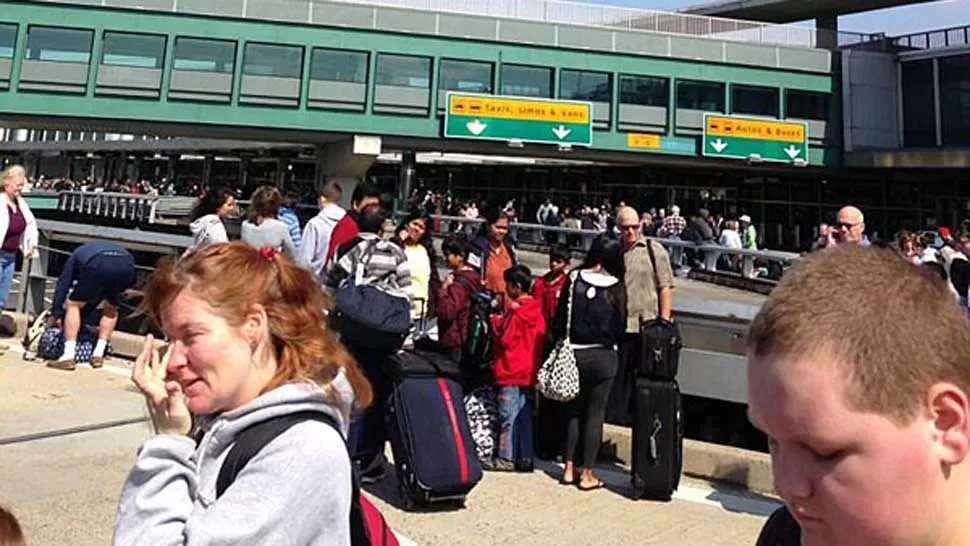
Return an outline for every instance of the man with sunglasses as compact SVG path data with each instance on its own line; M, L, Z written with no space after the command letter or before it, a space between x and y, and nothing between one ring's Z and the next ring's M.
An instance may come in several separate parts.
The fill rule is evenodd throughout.
M631 425L630 403L633 385L632 372L640 347L640 323L660 317L671 321L674 282L669 256L663 246L643 236L640 217L637 211L631 207L620 207L616 217L616 223L624 255L625 272L624 277L627 299L627 326L624 341L619 347L619 366L608 404L606 422L626 426Z
M870 242L864 235L865 227L864 216L861 210L853 206L844 206L838 213L837 221L832 226L834 239L838 245L844 245L849 244L860 245L865 247L870 246Z

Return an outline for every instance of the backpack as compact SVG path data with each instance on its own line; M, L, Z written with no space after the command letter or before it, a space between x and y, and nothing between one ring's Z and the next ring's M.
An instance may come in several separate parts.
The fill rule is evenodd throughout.
M354 270L343 285L335 292L333 316L333 326L340 334L342 339L358 345L385 352L394 352L401 348L412 327L410 302L407 298L393 295L373 285L363 284L363 272L372 257L379 240L375 239L368 243L362 254L354 265Z
M296 424L309 420L319 421L333 427L343 439L338 423L329 415L318 411L305 411L274 417L251 426L241 432L236 439L236 443L230 450L220 469L216 485L216 498L220 497L232 483L237 475L258 452L275 438ZM358 478L355 472L352 478L352 491L350 517L351 546L385 545L390 546L400 546L397 538L381 513L361 492Z
M489 292L474 286L472 282L461 276L456 276L455 280L465 288L468 294L470 305L467 337L462 347L462 366L481 371L490 369L492 362L493 330L490 319L491 312L494 306L494 298Z

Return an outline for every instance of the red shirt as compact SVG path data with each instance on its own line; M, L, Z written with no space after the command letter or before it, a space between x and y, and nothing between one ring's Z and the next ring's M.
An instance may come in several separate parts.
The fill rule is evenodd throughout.
M325 264L329 264L339 247L343 244L350 241L359 234L359 229L356 222L351 213L347 212L337 223L334 228L330 238Z
M550 280L551 272L546 275L537 279L534 284L533 291L533 296L539 300L542 308L543 314L547 324L551 322L555 316L559 298L566 279L566 274L559 275L554 279Z
M20 246L20 239L26 228L26 221L21 209L18 207L16 211L8 207L9 221L8 228L2 246L0 250L13 253L17 252Z

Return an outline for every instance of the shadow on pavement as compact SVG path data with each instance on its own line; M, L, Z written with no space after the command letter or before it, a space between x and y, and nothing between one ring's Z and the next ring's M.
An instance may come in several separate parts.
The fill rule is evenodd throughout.
M370 495L383 501L395 509L410 513L428 513L449 512L464 509L464 506L454 502L444 502L419 506L407 506L400 492L394 464L385 463L386 478L377 483L362 486L362 490Z
M752 492L721 482L713 482L709 485L714 491L705 498L710 501L718 503L727 511L738 513L743 513L761 516L768 516L780 505L780 501L771 497ZM731 483L746 483L749 471L747 465L722 465L714 473L719 476L726 476Z

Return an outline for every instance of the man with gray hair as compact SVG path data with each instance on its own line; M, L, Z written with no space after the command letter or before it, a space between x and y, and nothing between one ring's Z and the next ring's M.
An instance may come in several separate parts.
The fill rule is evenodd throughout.
M835 240L838 245L844 245L848 244L852 245L871 246L868 238L864 235L865 229L865 223L864 216L861 210L853 206L845 206L838 211L837 221L832 227L834 231L833 235Z
M643 236L639 214L633 207L622 207L618 210L616 221L624 256L625 273L624 278L627 300L626 332L622 343L618 348L619 366L608 403L606 422L626 426L631 425L631 414L630 410L634 380L634 370L640 355L640 323L660 317L669 321L672 317L673 275L668 254L662 245Z

